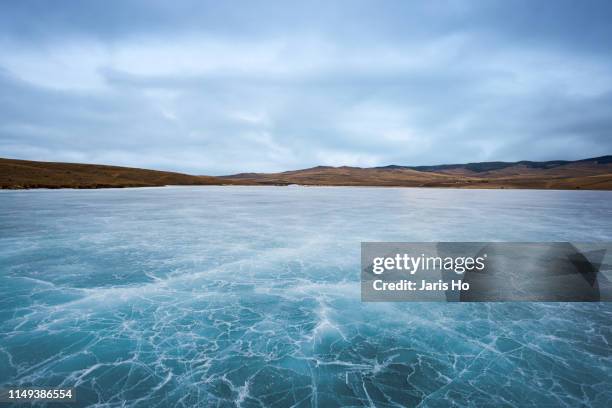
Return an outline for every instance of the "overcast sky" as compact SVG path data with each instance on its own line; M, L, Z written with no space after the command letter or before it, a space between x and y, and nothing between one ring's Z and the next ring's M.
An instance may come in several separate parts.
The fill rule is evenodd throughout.
M109 1L12 1L0 1L0 157L125 165L215 175L249 171L279 171L322 165L372 166L393 164L416 165L498 160L578 159L612 153L612 3L608 1L318 1Z

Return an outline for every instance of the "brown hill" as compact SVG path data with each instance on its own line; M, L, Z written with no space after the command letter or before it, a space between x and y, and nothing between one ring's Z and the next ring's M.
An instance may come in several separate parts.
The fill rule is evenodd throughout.
M46 188L97 188L120 187L138 187L172 185L196 185L231 184L231 181L226 181L213 177L188 175L179 173L113 166L86 164L44 162L6 159L0 158L0 189Z
M275 173L247 173L230 176L224 176L220 178L237 182L248 182L260 184L284 185L291 184L311 185L360 186L420 186L424 183L452 183L457 177L443 174L421 172L409 169L395 169L344 167L334 167L320 166L308 169Z
M81 188L136 187L172 185L218 185L225 184L248 185L285 185L374 186L436 187L477 188L585 189L612 190L612 156L604 156L596 158L574 161L531 162L526 161L510 163L504 162L492 162L413 167L396 165L372 168L321 166L307 169L275 173L245 173L220 177L198 176L169 172L113 166L85 164L42 162L7 159L0 159L0 188L7 189L38 188Z
M321 166L307 169L277 173L244 173L221 177L236 183L253 183L267 185L286 185L290 184L313 185L437 187L476 188L522 188L545 189L587 189L612 190L612 156L603 156L596 158L574 161L532 162L491 162L419 167L399 166L395 165L383 167L370 168Z

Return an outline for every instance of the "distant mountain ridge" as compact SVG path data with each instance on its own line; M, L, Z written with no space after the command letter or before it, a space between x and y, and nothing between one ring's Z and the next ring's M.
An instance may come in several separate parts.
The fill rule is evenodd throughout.
M561 160L547 161L487 162L425 166L410 166L394 165L366 168L346 166L321 166L278 173L243 173L226 176L212 177L126 167L89 164L44 162L0 158L0 189L143 187L171 185L274 185L371 186L404 187L501 188L612 190L612 155L598 157L572 161Z
M517 165L523 165L532 168L537 168L542 169L555 167L572 163L587 163L608 164L612 163L612 155L598 157L572 161L561 160L547 161L528 161L506 162L501 161L487 162L477 162L462 164L448 164L440 165L418 166L407 166L391 165L376 168L394 168L392 169L404 168L422 171L435 171L461 168L465 168L471 171L478 172L497 170Z
M339 167L321 166L278 173L243 173L220 177L237 183L247 183L269 185L284 185L291 184L314 185L436 187L477 188L524 188L547 189L591 189L612 190L612 155L572 161L564 160L545 161L489 162L419 166L392 165L368 168L344 166Z

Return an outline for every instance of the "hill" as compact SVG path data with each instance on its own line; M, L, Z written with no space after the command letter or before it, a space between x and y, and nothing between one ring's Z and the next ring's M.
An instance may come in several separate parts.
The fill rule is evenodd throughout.
M122 187L139 187L173 185L199 185L230 184L232 181L226 181L213 177L188 175L179 173L125 167L89 164L62 163L30 161L0 158L0 189L52 188L99 188Z
M171 172L103 165L30 161L0 158L0 189L52 188L87 188L132 187L175 185L286 185L367 186L489 188L572 189L612 190L612 155L574 161L549 161L489 162L427 166L409 166L393 165L373 168L317 166L312 168L276 173L243 173L220 177L200 176Z
M530 161L508 162L488 162L431 166L406 166L394 165L372 168L319 166L307 169L277 173L244 173L221 177L237 183L273 184L280 185L294 184L309 185L401 186L418 187L495 188L571 189L585 189L612 190L612 155L574 161L556 161L536 162Z

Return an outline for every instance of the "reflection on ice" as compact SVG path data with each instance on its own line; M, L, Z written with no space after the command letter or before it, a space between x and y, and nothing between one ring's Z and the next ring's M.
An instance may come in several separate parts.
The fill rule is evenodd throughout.
M361 241L505 240L510 241L609 241L612 237L612 194L608 192L536 191L483 191L363 188L184 187L153 189L0 192L0 384L77 387L79 405L163 407L174 406L448 406L450 399L458 406L609 406L612 399L612 308L606 304L363 304L359 292L359 250Z

